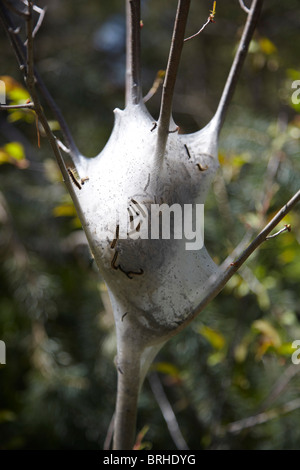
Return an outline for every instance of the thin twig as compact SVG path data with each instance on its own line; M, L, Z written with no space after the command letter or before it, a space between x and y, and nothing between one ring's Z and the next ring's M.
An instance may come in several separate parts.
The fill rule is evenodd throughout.
M61 140L56 137L56 141L58 146L61 150L67 154L70 154L70 149L64 145L61 141Z
M165 393L159 377L157 373L151 373L148 378L152 391L160 408L169 430L171 436L178 450L189 450L188 446L182 434L177 421L176 416L168 399Z
M26 17L26 23L27 41L25 49L18 35L14 33L10 18L2 3L0 3L0 17L6 31L11 41L19 63L24 74L29 93L32 101L37 118L44 129L47 139L51 147L60 169L66 186L72 198L75 208L83 226L87 225L86 219L78 200L74 187L72 183L63 159L56 138L52 132L47 119L42 108L36 88L36 82L38 81L41 87L41 83L34 67L33 44L33 20L32 16L33 8L33 2L30 0L28 2L28 13ZM76 155L79 159L80 155L78 151L72 154L73 162ZM53 102L54 106L56 106L45 86L45 91ZM90 244L89 234L87 232L87 237ZM72 146L72 151L75 149Z
M290 224L286 224L284 227L274 234L270 235L267 238L266 236L266 240L272 239L276 237L282 233L287 231L290 232L291 230L291 226Z
M103 450L109 450L110 448L113 436L114 428L115 416L115 412L112 416L106 435L105 440L103 446Z
M167 141L172 109L172 105L174 90L184 39L185 30L190 6L190 0L179 0L177 10L174 26L172 39L169 56L164 83L160 110L160 114L158 122L157 141L156 154L159 159L163 159Z
M7 0L2 0L6 7L14 13L21 17L25 18L27 17L27 13L25 11L21 11L12 4Z
M34 28L32 35L32 36L34 39L41 26L45 16L46 11L47 7L41 8L35 5L34 8L34 9L38 14L39 12L39 17L35 27Z
M277 407L267 411L267 409L280 395L285 390L289 383L296 374L300 372L299 366L290 365L283 373L275 383L269 394L260 406L258 412L254 416L242 419L229 424L224 427L218 426L219 431L221 428L221 435L225 431L233 433L237 433L243 430L248 429L257 425L262 424L283 414L292 411L298 407L298 402L292 401L282 407Z
M259 220L259 226L262 227L266 224L265 217L266 213L270 206L270 203L273 196L275 187L274 182L279 166L281 159L278 151L275 155L270 158L262 191L258 193L257 201L262 201L262 209L258 211ZM225 212L225 222L229 222L228 227L229 229L232 216L230 206L226 204L227 198L227 194L223 179L219 178L220 188L219 184L216 193L219 195L218 202L222 208L221 213L223 216ZM234 249L223 264L228 267L237 257L239 257L249 243L255 232L252 226L246 233L243 239ZM228 392L228 380L222 385L218 400L218 406L216 409L216 416L213 428L217 430L219 429ZM251 270L244 264L238 274L246 281L250 289L255 293L260 287L260 283ZM228 348L226 359L228 365L227 376L230 377L230 371L233 367L233 356L234 346L237 340L236 334L239 329L238 326L242 317L241 311L237 318L237 322L234 329L235 335ZM258 410L259 413L265 410L265 405ZM218 444L218 431L214 437ZM279 232L281 233L289 229L286 227ZM279 125L283 123L279 120ZM225 208L223 205L225 199ZM231 224L232 229L233 224Z
M140 20L140 0L126 0L126 36L127 34L126 43L126 105L131 104L138 104L142 98L141 93L141 81L140 58L140 31L141 27Z
M236 434L244 430L267 422L280 416L288 413L300 408L300 398L296 398L283 405L258 414L238 421L233 422L228 424L225 429L227 432Z
M220 133L225 117L226 112L231 101L245 59L247 55L248 48L255 29L258 21L263 2L263 0L253 0L251 7L239 46L237 51L222 94L214 119L216 120L217 128L217 132Z
M263 221L265 220L265 216L270 207L271 201L277 190L276 178L284 155L282 151L281 146L279 149L277 143L278 139L274 138L271 143L271 154L268 163L264 180L263 186L260 192L261 193L257 195L255 207L259 207L257 211L259 218ZM287 116L284 114L279 114L277 121L277 129L276 136L282 135L286 131L288 122L287 121Z
M206 22L203 25L198 32L189 37L184 39L184 42L186 42L196 37L202 33L202 32L211 21L209 17Z
M38 21L37 22L33 30L32 34L32 38L34 39L41 26L45 16L46 10L48 8L44 7L44 9L41 8L36 5L33 5L33 10L37 12L39 15ZM29 0L23 0L23 4L24 2L27 6L27 1ZM25 46L27 45L26 40L24 44Z
M8 12L8 8L5 8L3 4L0 3L0 15L1 21L13 48L21 71L23 70L25 61L25 50L22 42L19 36L18 37L19 32L19 28L16 28L12 22L10 16Z
M266 408L270 406L270 404L274 402L286 388L287 386L294 376L300 372L300 368L296 365L293 364L286 368L283 373L278 379L271 390L268 395L264 400L260 407L260 412L265 411Z
M33 22L32 18L33 6L33 2L30 0L28 2L28 14L26 20L27 44L26 50L27 50L25 77L26 84L30 93L36 114L40 122L44 129L46 135L51 146L61 171L71 195L74 193L72 185L69 181L68 173L56 141L56 139L52 132L48 122L45 116L35 88L34 60L33 53L33 39L32 35L33 29Z
M71 156L75 165L76 165L81 156L81 155L75 143L69 128L60 110L48 90L36 69L34 67L34 75L37 88L38 87L41 94L54 115L60 126L61 131L63 135L67 145L71 152ZM17 30L14 25L7 8L5 8L4 4L0 2L0 15L1 21L11 43L19 64L20 70L24 70L26 59L26 50Z
M269 234L278 224L293 208L300 200L300 189L278 212L241 254L229 266L226 260L220 267L220 269L217 274L212 275L207 282L206 289L207 294L193 311L186 321L171 333L175 335L189 324L219 293L231 278L257 248L264 242Z
M224 227L226 235L227 244L229 245L228 249L233 249L237 242L237 235L232 229L235 225L235 219L232 212L230 205L228 191L225 182L224 175L219 174L213 183L214 191L218 208L218 211Z
M151 99L156 93L161 85L162 85L164 77L165 77L165 71L163 70L159 70L156 76L152 86L148 93L143 97L143 102L145 103Z
M209 294L206 297L201 303L195 310L194 315L196 315L204 308L199 306L203 303L207 304L209 300L207 299L213 295L213 299L217 294L228 281L249 257L266 239L268 235L277 225L291 210L300 200L300 189L277 213L273 218L263 229L244 251L240 255L230 266L223 265L221 268L226 269L218 280L215 286L216 291Z
M202 32L209 23L215 23L214 16L215 18L216 8L216 1L214 1L213 8L212 12L211 10L210 13L210 14L205 24L201 27L199 31L193 35L183 40L186 42L196 37L202 33Z
M266 214L270 207L271 201L277 190L277 185L274 183L282 160L282 152L277 150L274 155L272 154L269 159L262 189L257 193L255 205L256 207L259 203L261 207L256 211L259 218L257 225L259 227L263 227L266 222ZM225 261L224 264L228 265L241 254L250 241L255 232L254 228L250 227L247 231L240 243L234 249ZM278 118L278 135L286 130L286 122L284 122L282 118ZM225 186L223 189L218 186L217 194L221 193L222 204L226 199ZM232 214L229 212L226 216L227 221L232 218ZM222 215L228 213L222 205ZM230 210L229 205L228 208Z
M244 3L243 0L239 0L240 5L243 10L248 14L249 14L250 10Z
M1 105L0 103L0 109L6 110L21 109L34 109L34 104L32 103L24 103L26 104L12 105Z
M25 79L27 85L30 90L35 87L34 69L33 46L33 0L28 0L28 12L26 20L27 40L26 75Z

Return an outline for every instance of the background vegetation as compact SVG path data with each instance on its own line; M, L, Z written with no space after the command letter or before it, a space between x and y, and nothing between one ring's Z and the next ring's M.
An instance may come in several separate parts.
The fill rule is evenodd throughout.
M0 449L102 449L114 409L116 386L114 327L105 287L94 265L77 218L45 138L38 149L35 120L31 112L13 112L0 114L0 337L7 345L7 364L0 369ZM282 223L292 225L292 231L266 242L195 322L162 349L153 367L152 388L158 376L176 417L183 436L189 449L294 449L299 447L300 435L299 366L291 364L292 342L300 337L299 281L300 277L300 215L298 206ZM291 104L292 81L300 78L298 33L300 25L298 0L267 1L220 140L220 171L207 202L205 216L205 239L210 252L218 263L225 258L249 230L255 233L299 187L300 106ZM36 62L41 75L61 108L82 152L90 157L99 153L107 141L113 125L113 108L124 106L125 26L123 1L44 0L37 3L48 8L45 20L36 40ZM174 115L183 132L192 132L206 124L214 113L246 16L236 2L217 2L216 24L209 25L200 37L186 43L176 89ZM149 90L158 71L165 68L176 7L176 1L144 0L142 4L143 27L142 32L144 93ZM147 379L140 400L138 430L148 427L143 443L156 450L177 448L161 412L161 394L155 396ZM4 32L0 31L1 65L0 74L5 77L9 101L16 102L26 96L13 54ZM207 18L212 1L192 2L187 35L195 33ZM150 112L157 118L159 93L149 103Z

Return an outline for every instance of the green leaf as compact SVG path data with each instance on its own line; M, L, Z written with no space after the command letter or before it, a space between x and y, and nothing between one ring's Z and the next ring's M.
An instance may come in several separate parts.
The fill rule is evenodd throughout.
M171 363L165 362L156 362L158 363L154 363L151 367L151 370L155 370L156 371L172 377L178 379L180 378L180 370L175 366Z
M25 89L21 87L17 87L8 92L8 97L10 100L12 105L13 104L24 104L29 98L30 100L30 96L26 89Z
M276 352L281 355L287 356L291 356L295 351L295 348L292 347L292 343L290 342L286 343L281 344L277 349L276 347Z
M265 54L268 55L275 54L273 53L277 52L277 49L273 42L269 39L265 37L264 37L260 39L259 38L259 43L261 51Z
M13 123L22 120L30 124L31 124L36 121L35 120L35 114L32 110L24 109L11 109L13 110L9 110L9 113L7 119L10 123Z
M203 325L198 329L199 333L207 339L209 343L214 347L212 348L219 350L223 349L226 343L226 341L223 335L219 332L207 326Z
M253 330L261 334L261 337L257 346L256 353L256 360L260 360L270 348L273 350L277 351L282 344L280 336L276 330L268 321L264 320L257 320L253 322L252 327Z
M224 351L215 351L215 352L209 355L207 360L207 364L212 367L218 364L224 360L225 359L225 355Z
M271 344L275 347L279 347L281 344L281 340L279 335L275 328L267 321L265 320L257 320L252 323L252 328L265 337L269 339Z
M12 164L16 166L21 169L25 169L29 166L29 162L26 158L24 148L19 142L11 142L0 148L0 165L6 163Z
M20 160L25 159L25 155L24 148L19 142L10 142L4 146L4 150L8 153L10 157L16 160Z
M300 78L300 71L298 70L289 68L289 69L286 70L286 73L287 77L294 81L295 80L299 80Z
M53 210L53 215L56 217L73 217L77 215L76 212L74 205L71 202L70 204L66 203L68 204L63 204L56 206Z
M9 104L13 104L15 105L25 103L29 98L30 100L30 95L26 89L16 80L13 77L9 76L0 76L0 79L3 83L4 81L7 97L11 103Z

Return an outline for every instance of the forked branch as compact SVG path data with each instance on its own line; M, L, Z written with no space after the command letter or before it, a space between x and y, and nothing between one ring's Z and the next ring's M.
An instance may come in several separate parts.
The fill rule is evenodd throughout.
M75 143L69 128L61 112L34 66L33 67L34 81L44 99L59 123L66 144L70 151L70 155L76 165L81 155ZM8 2L0 3L0 18L16 56L19 66L22 71L26 68L28 44L24 45L19 33L19 28L16 28L9 12L10 8L5 6ZM42 20L40 15L38 22L34 29L32 26L32 39L33 39ZM24 10L21 15L28 22L28 13ZM32 10L36 7L33 3ZM32 15L30 21L33 21ZM17 14L20 14L19 9Z
M36 84L44 86L37 73L34 66L33 39L34 30L33 23L33 17L34 3L32 0L28 0L25 4L27 8L24 13L26 28L26 46L24 46L18 33L13 26L9 15L4 5L0 3L0 14L1 20L8 35L18 60L20 67L24 74L24 78L32 101L19 107L32 109L36 114L37 118L44 130L60 169L69 192L72 197L75 206L83 221L84 216L79 205L63 158L61 154L57 138L52 132L47 119L44 113L36 88ZM80 155L75 146L77 153L72 155L73 158ZM45 86L44 90L47 96L48 91ZM48 95L55 106L55 104L49 93ZM66 125L62 117L61 118L63 123Z
M240 5L243 10L248 14L249 14L250 10L246 5L245 5L243 0L239 0Z

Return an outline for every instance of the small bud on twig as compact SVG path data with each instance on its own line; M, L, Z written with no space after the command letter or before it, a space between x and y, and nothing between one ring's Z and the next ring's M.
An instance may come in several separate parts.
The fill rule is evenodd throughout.
M286 224L283 228L274 234L267 237L266 236L266 240L268 240L276 237L282 233L287 231L290 232L291 230L291 226L290 224Z
M206 27L209 23L215 23L214 16L215 18L216 8L216 1L214 1L212 10L210 10L210 14L207 20L203 25L199 31L193 35L183 40L186 42L192 39L200 34Z

